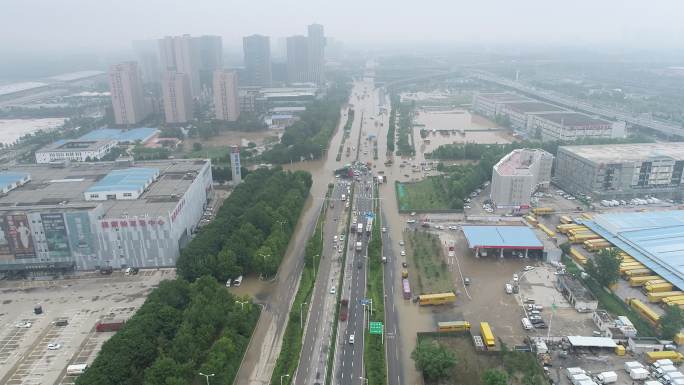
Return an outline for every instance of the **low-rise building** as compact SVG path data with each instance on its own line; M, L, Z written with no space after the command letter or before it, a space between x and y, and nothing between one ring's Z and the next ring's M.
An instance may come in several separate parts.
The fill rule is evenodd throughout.
M501 113L501 111L505 103L512 102L529 102L534 100L511 92L499 92L497 93L476 93L473 98L472 105L474 111L491 119L496 119Z
M523 206L529 206L531 197L535 190L548 187L551 179L551 171L553 163L553 155L545 151L537 149L516 149L500 160L493 168L490 198L497 207L519 208Z
M553 113L542 113L530 115L530 119L528 125L528 131L535 135L539 134L543 140L568 141L573 141L584 138L594 139L609 138L621 138L625 136L625 122L612 122L599 118L575 112L555 112Z
M627 199L647 195L679 199L683 196L684 188L682 181L684 170L684 143L655 143L622 144L610 145L563 146L558 149L554 178L560 186L568 192L589 194L596 199Z
M569 275L558 275L556 283L559 290L571 305L579 312L591 312L596 310L598 306L598 301L588 289L582 285L582 283L577 279Z
M109 153L113 148L117 146L117 142L113 140L61 140L46 146L35 152L36 163L42 164L47 163L65 161L72 161L83 162L89 160L97 160L101 159Z
M560 112L566 112L567 110L561 107L546 103L533 100L527 101L503 102L498 109L498 114L505 116L508 120L512 128L520 130L528 131L530 135L534 136L535 132L529 132L533 115Z

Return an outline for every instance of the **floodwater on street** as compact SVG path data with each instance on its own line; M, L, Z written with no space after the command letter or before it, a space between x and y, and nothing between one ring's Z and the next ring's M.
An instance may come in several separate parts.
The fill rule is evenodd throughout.
M41 119L0 119L0 143L7 144L11 144L15 142L24 135L31 134L40 130L51 130L60 127L66 119L64 118L43 118Z

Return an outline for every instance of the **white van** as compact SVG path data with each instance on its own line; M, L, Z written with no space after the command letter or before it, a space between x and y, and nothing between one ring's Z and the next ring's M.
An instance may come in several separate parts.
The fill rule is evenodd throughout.
M513 292L513 288L511 284L506 284L505 287L505 292L508 294L512 294Z
M232 279L229 278L226 282L226 287L231 287Z
M87 365L89 364L75 364L73 365L69 365L66 370L66 374L70 376L74 376L82 374L86 371L89 366Z
M521 320L523 328L526 330L530 330L533 329L533 326L531 322L528 318L522 318Z
M243 276L241 275L234 280L233 281L232 286L237 287L239 287L240 286L243 279Z

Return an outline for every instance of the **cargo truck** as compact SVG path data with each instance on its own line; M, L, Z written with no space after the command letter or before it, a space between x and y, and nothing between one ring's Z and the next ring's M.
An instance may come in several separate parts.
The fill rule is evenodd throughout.
M455 302L456 298L455 294L451 292L446 293L426 294L418 296L419 305L423 306L432 305L440 305Z
M342 321L346 321L348 316L348 300L346 299L342 299L339 314L339 320Z
M357 233L360 235L364 234L363 233L363 223L359 223L361 222L357 223Z
M684 361L684 355L676 351L651 351L645 353L646 361L650 364L654 363L659 360L663 359L667 359L671 360L674 364L678 364Z
M368 218L367 220L366 229L366 235L370 236L372 229L373 220L372 218Z
M470 323L467 321L448 321L444 322L438 322L438 332L464 332L470 330Z
M596 376L596 380L597 380L599 384L608 384L617 382L618 377L616 372L612 371L609 371L600 373Z
M73 365L68 365L66 371L66 375L71 376L76 376L82 374L88 369L89 365L87 364L71 364Z
M126 321L124 320L103 320L96 323L96 331L99 332L106 332L117 331L121 329L124 325Z
M493 347L496 343L495 338L491 329L488 323L489 322L481 322L480 325L480 330L482 339L485 344L489 347Z

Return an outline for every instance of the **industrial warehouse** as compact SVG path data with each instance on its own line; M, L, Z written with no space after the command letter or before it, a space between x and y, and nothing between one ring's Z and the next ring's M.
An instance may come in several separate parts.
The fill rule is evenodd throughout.
M171 161L129 162L108 162L67 165L30 165L13 167L11 172L0 173L3 191L8 191L0 200L0 272L7 274L30 271L40 273L71 270L89 270L110 266L114 268L131 267L154 267L173 266L181 248L188 242L202 216L207 201L212 195L211 163L207 160L175 160Z

